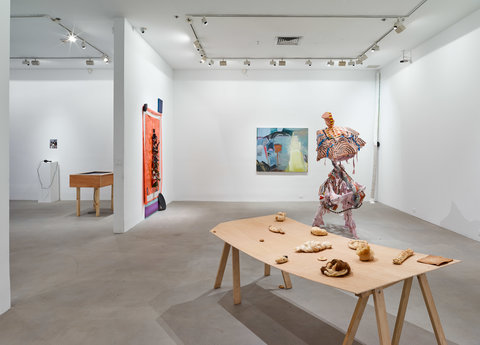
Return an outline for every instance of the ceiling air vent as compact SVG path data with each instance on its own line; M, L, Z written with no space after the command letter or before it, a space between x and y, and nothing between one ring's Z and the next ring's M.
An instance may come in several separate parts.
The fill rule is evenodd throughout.
M277 38L277 45L285 46L286 45L291 46L295 46L299 45L299 42L302 37L303 36L283 36L279 37L275 37Z

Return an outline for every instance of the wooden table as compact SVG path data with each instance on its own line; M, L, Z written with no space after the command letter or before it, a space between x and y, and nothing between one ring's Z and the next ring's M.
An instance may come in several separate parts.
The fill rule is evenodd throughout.
M352 344L369 297L373 295L380 345L398 345L402 329L412 283L414 276L418 279L438 344L447 345L446 340L425 273L459 262L458 259L441 267L419 263L416 260L426 255L417 253L408 259L401 265L393 265L392 260L401 250L370 244L375 254L375 261L361 262L353 249L348 248L349 239L333 234L321 237L310 235L311 227L288 218L283 222L275 222L274 215L245 219L221 223L210 231L225 242L214 287L220 288L230 248L232 248L233 286L234 304L241 304L239 250L265 263L265 275L269 275L271 265L281 270L287 288L291 287L289 273L329 286L353 293L359 298L342 345ZM391 340L387 319L387 315L383 290L388 287L403 280L403 288L393 334ZM320 267L326 264L316 259L322 255L329 260L336 258L348 262L352 272L347 276L339 278L327 277L320 272ZM329 241L333 248L316 253L296 253L294 248L309 240ZM269 224L279 226L285 231L284 235L270 232L268 228ZM286 264L275 264L275 258L286 254L290 260Z
M111 172L91 171L93 172L88 172L70 175L70 187L76 187L77 211L76 209L77 216L80 216L80 188L83 187L94 188L93 206L96 212L97 218L100 214L100 209L99 188L111 185L111 208L113 212L113 173Z

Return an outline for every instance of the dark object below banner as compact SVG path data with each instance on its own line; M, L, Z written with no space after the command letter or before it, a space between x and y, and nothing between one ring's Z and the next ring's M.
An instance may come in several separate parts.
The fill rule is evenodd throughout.
M165 200L163 196L163 194L159 194L158 197L158 210L161 211L165 210L166 208L166 204Z

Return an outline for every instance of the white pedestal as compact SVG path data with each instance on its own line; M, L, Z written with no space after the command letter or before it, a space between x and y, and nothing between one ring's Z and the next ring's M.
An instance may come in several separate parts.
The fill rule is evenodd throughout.
M38 172L39 178L40 179L39 184L40 186L38 202L41 203L59 201L59 179L58 162L41 162Z

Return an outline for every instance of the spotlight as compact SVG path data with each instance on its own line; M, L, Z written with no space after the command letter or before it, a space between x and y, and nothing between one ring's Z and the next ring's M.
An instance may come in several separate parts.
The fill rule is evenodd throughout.
M402 51L402 59L398 62L403 63L405 63L410 62L411 64L411 57L409 57L405 55L405 51Z
M106 64L109 64L110 60L108 56L106 55L104 55L103 60Z
M74 32L70 32L68 36L67 37L66 41L67 41L71 43L75 43L77 40L76 36L72 33Z
M203 16L202 21L203 25L206 25L204 26L208 25L208 22L205 16L204 18Z
M36 59L32 60L31 64L34 66L39 66L40 65L40 61Z
M244 65L249 66L251 65L251 62L247 59L245 59L244 64Z
M286 61L282 59L279 61L279 66L286 66Z
M221 60L219 63L220 66L227 66L227 61L225 60Z
M309 58L305 63L306 65L311 66L312 66L312 62Z
M333 65L334 67L334 61L333 60L329 60L327 63L327 65L332 67Z
M94 61L91 59L87 59L86 61L86 65L89 66L93 66L94 65Z
M399 33L403 32L406 28L402 23L404 19L397 19L397 20L394 24L393 29L398 33Z
M357 58L362 61L362 62L366 60L368 57L366 54L364 54L359 57Z
M356 65L363 65L363 59L362 61L359 57L356 61Z
M355 61L351 59L348 63L349 66L355 66Z
M207 61L207 57L206 56L202 56L201 61L200 59L200 63L205 63Z
M201 46L199 40L195 40L193 44L194 44L194 45L198 52L199 51L201 50Z
M30 61L26 59L25 58L22 62L22 64L29 66L30 66Z
M148 29L145 27L141 27L140 30L140 31L143 35L146 31Z
M338 62L338 66L343 67L347 66L346 65L346 61L344 60L342 60Z
M276 66L276 62L273 58L270 62L270 65L275 66Z
M81 46L82 49L86 49L86 45L85 41L82 41Z
M213 59L212 61L211 59L208 64L210 66L212 66L214 63Z
M376 44L371 47L371 51L374 52L380 50L380 46L379 48L378 44Z

